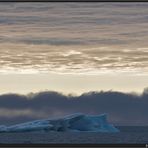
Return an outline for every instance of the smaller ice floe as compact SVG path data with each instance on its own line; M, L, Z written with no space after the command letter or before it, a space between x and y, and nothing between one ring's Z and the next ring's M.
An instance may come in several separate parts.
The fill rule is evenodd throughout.
M23 123L10 126L6 126L4 125L0 126L0 132L19 132L38 131L59 131L63 132L66 131L81 132L79 131L88 132L107 132L112 133L119 132L119 130L112 125L107 122L107 116L106 114L98 115L88 115L77 113L78 114L73 114L62 118L56 119L50 119L38 120L30 122Z

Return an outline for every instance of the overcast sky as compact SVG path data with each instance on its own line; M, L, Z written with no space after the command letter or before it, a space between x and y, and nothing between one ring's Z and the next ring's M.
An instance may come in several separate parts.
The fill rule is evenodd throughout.
M87 91L98 90L115 90L127 92L133 91L142 92L148 83L148 57L148 35L148 12L148 3L1 3L0 8L0 93L7 93L11 92L24 93L35 92L43 90L53 90L68 93L80 94Z
M142 73L147 72L148 68L147 66L148 44L147 28L148 26L148 13L147 4L143 3L68 3L2 3L0 7L0 47L1 51L0 56L1 56L0 63L1 63L0 70L1 73L30 73L45 72L68 73L90 73L95 74L107 72L114 72L114 70L120 72L131 72Z
M148 35L148 21L147 23L148 15L147 3L2 3L0 6L0 87L1 93L13 92L22 93L26 93L44 90L53 90L68 93L72 93L80 94L87 91L96 90L108 90L112 89L127 92L131 91L142 92L144 87L147 87L148 81L147 73L148 75Z

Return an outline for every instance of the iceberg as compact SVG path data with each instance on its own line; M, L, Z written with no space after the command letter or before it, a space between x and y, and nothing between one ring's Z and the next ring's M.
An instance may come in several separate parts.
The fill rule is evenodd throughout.
M54 119L45 119L32 121L14 125L9 126L1 125L0 126L0 132L19 132L38 131L53 131L64 132L68 131L77 132L104 132L115 133L120 131L112 125L107 122L107 114L95 115L88 115L80 113L76 113L76 114L69 115L62 118Z

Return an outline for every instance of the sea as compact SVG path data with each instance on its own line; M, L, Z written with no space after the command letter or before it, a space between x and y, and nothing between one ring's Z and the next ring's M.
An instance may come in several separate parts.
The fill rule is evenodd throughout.
M118 133L108 133L88 132L60 132L50 131L46 132L44 131L24 132L14 133L16 132L10 133L0 133L0 144L8 144L12 143L17 144L30 144L34 143L47 144L91 144L148 144L148 126L118 126L117 128L121 131Z

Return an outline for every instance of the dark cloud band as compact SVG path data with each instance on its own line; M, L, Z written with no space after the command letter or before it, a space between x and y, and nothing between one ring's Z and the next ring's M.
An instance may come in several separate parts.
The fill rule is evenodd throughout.
M0 116L1 116L0 120L1 124L9 124L27 121L27 120L44 118L53 117L57 117L68 114L73 113L79 112L91 114L95 114L108 113L109 115L109 121L115 124L124 125L144 125L148 124L147 114L148 110L147 108L148 100L148 92L146 88L142 95L139 96L135 94L129 94L118 92L110 91L106 92L100 91L102 92L93 92L85 93L79 96L74 96L70 95L66 96L57 92L42 92L31 94L25 96L14 94L6 94L0 96Z

